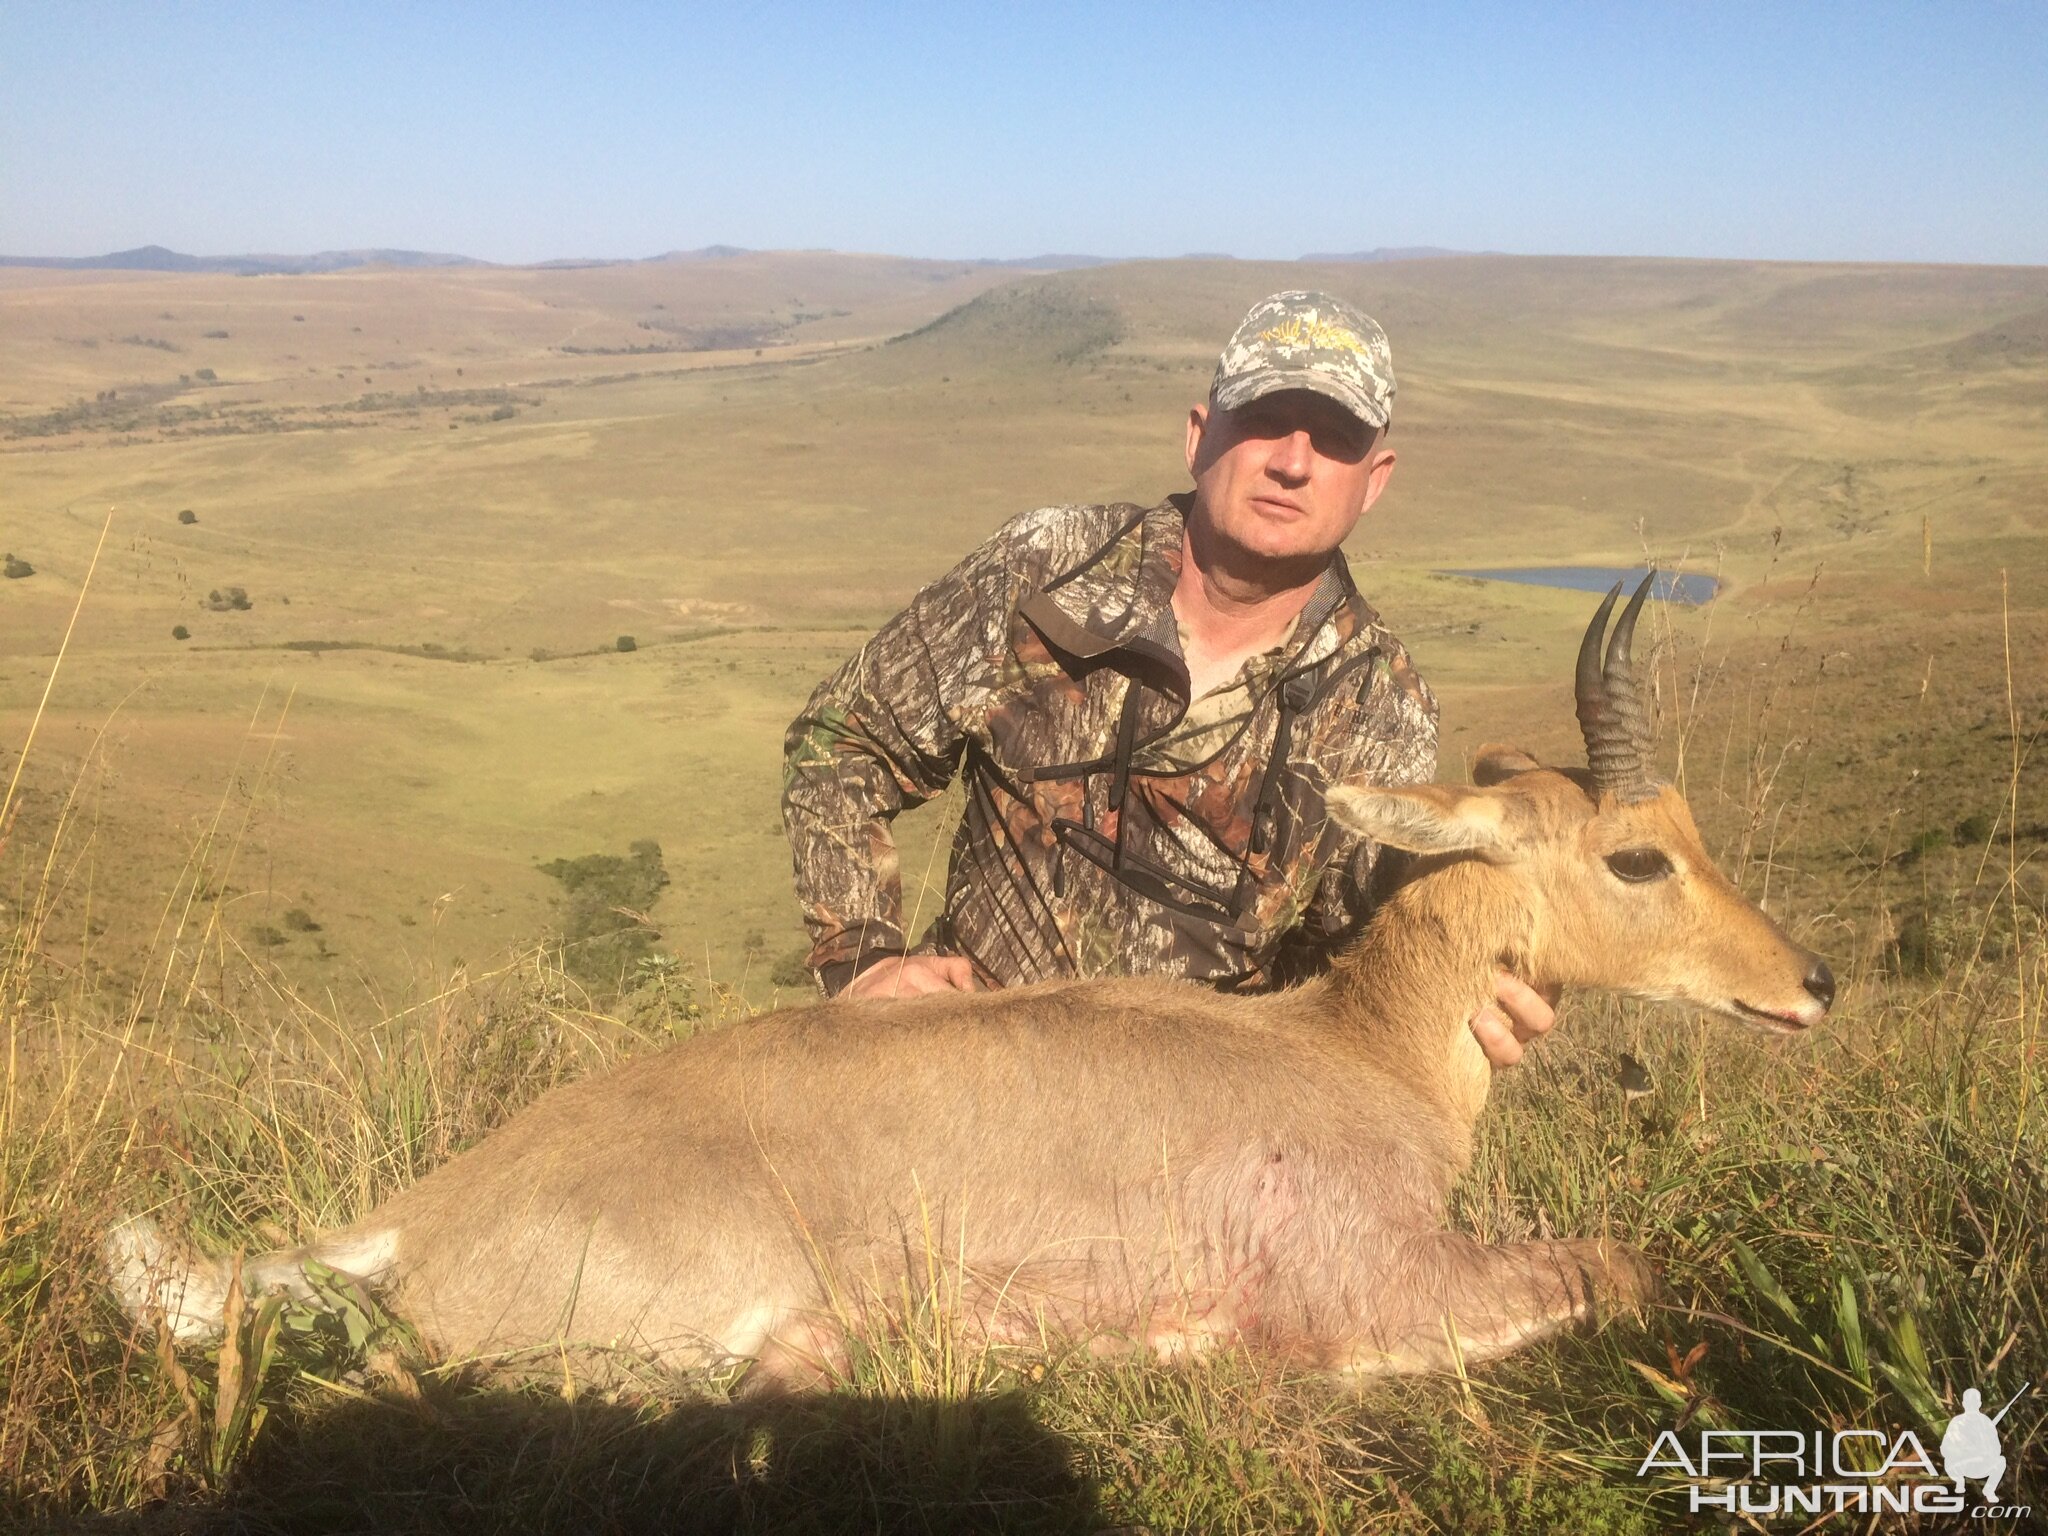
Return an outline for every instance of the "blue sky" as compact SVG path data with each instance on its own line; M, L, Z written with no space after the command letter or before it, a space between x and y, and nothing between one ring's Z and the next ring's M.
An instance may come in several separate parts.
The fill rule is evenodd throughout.
M87 254L152 242L206 254L398 245L506 260L641 255L714 243L1005 258L1057 250L1119 256L1220 252L1263 258L1406 244L1539 253L2048 263L2048 6L2036 3L1517 4L960 6L379 4L0 3L0 253Z

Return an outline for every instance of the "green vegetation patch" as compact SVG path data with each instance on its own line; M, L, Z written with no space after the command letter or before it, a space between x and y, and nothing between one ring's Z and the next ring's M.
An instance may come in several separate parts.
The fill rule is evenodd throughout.
M595 853L572 859L556 859L539 866L542 873L560 882L564 891L558 931L564 969L575 978L601 991L626 992L659 964L655 945L660 937L647 914L669 881L659 843L649 838L633 841L626 856Z

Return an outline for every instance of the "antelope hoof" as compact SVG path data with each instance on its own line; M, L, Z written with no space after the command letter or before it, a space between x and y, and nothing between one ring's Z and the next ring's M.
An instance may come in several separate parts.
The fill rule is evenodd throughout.
M1593 1281L1592 1309L1600 1322L1624 1312L1638 1321L1645 1319L1649 1307L1661 1297L1664 1289L1660 1276L1642 1252L1631 1245L1603 1240L1587 1243L1587 1270Z

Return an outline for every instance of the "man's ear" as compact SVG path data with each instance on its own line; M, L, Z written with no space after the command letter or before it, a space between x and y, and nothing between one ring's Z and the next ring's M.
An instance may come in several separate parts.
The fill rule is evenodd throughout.
M1479 749L1473 764L1472 777L1475 785L1486 787L1501 783L1519 774L1539 770L1543 765L1522 749L1498 744L1486 744Z
M1191 474L1196 474L1202 441L1207 428L1210 413L1206 404L1195 404L1190 410L1187 425L1185 450L1187 466Z
M1503 801L1480 792L1452 786L1430 784L1399 787L1335 787L1326 797L1327 809L1341 825L1382 845L1419 854L1475 853L1499 862L1511 854Z
M1394 451L1377 445L1370 451L1373 461L1368 475L1367 490L1361 512L1369 510L1384 492L1390 480L1396 460Z

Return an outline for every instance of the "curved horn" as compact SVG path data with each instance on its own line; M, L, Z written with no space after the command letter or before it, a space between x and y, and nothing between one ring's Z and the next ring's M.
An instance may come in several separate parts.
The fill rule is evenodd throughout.
M1656 792L1648 771L1649 722L1633 674L1631 647L1637 619L1656 579L1654 570L1639 585L1605 645L1604 662L1601 658L1603 630L1622 586L1618 582L1607 595L1582 642L1577 671L1578 710L1596 791L1612 792L1625 802L1651 798Z
M1617 582L1605 596L1583 637L1576 664L1575 683L1576 714L1586 741L1590 763L1598 756L1597 742L1605 712L1605 693L1602 676L1603 643L1607 621L1622 590L1622 584Z

